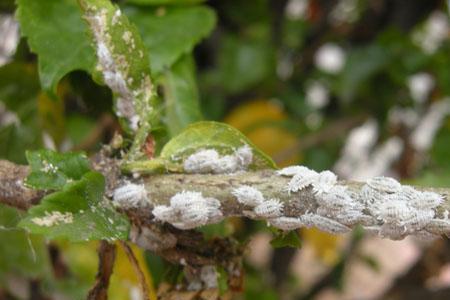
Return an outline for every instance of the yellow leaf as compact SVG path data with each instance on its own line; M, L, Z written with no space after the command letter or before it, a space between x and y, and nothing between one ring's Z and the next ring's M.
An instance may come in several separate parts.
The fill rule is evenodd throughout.
M305 244L310 244L314 249L316 254L321 261L330 266L335 264L339 258L339 250L342 243L342 238L338 236L323 232L315 228L308 229L304 228L302 231L302 239Z
M273 101L263 100L250 101L239 106L235 109L225 118L225 122L233 126L242 132L260 149L267 154L273 157L282 151L296 144L298 137L281 126L282 122L289 118L280 105ZM281 167L293 164L298 164L301 158L301 153L295 154L284 158L280 161L276 161L277 165Z

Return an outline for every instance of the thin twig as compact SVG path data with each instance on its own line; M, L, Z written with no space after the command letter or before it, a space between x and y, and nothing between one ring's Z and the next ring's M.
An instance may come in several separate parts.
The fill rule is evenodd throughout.
M108 298L107 292L108 290L111 274L112 276L116 253L116 248L115 244L110 244L105 241L101 241L98 250L99 262L98 271L96 276L96 280L94 285L89 292L87 298L89 300L107 300Z
M154 290L152 289L149 290L147 281L137 259L132 250L126 242L120 240L120 244L125 252L136 274L141 285L141 287L143 295L143 299L150 300L156 300L156 295Z

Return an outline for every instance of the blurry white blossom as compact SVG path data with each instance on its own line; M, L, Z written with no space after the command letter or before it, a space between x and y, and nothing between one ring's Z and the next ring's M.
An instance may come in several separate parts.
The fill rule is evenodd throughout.
M448 38L449 34L449 18L445 13L438 11L432 13L422 28L414 32L412 37L414 42L422 48L425 53L432 54L437 50L444 40Z
M6 14L0 14L0 66L1 66L8 62L16 50L17 45L19 40L19 31L18 24L15 20L12 15Z
M330 17L330 21L335 24L344 23L352 23L358 20L360 14L358 10L358 0L340 0L335 6L331 12L329 16Z
M286 6L285 11L286 17L291 20L297 20L304 19L307 13L309 2L309 0L289 0L289 1Z
M333 43L326 43L319 48L315 54L314 61L317 68L326 73L335 74L340 72L344 66L346 57L344 50L339 46Z
M329 102L329 91L327 87L318 81L313 81L306 85L306 103L312 108L316 109L320 109L327 105Z
M410 138L412 146L419 151L424 151L428 150L431 146L433 142L435 136L440 127L441 127L445 117L450 113L450 98L447 98L441 101L433 103L425 115L421 120L415 129L412 133Z
M429 74L424 72L420 72L413 75L408 78L407 82L412 99L417 103L422 103L426 101L435 84L434 78Z
M404 125L408 128L412 128L416 126L419 120L419 116L417 111L414 109L410 107L405 107L405 108L397 106L395 106L389 110L388 115L388 120L389 124L396 125Z

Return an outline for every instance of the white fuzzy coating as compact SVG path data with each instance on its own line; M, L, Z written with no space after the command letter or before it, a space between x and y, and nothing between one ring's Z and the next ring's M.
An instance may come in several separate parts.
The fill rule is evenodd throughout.
M335 186L330 189L328 193L324 193L316 197L317 203L322 206L333 208L340 208L352 206L360 206L358 202L351 198L350 194L345 186Z
M254 207L260 204L264 201L264 197L262 193L257 189L253 187L246 185L244 185L239 187L232 190L232 195L236 197L239 203L240 203L247 206Z
M49 227L63 223L68 224L73 222L73 214L70 212L65 212L63 213L59 211L55 211L49 212L46 211L44 217L36 217L31 219L32 222L39 226L45 227Z
M185 172L190 173L212 173L213 171L215 162L219 159L219 155L217 151L213 149L208 149L204 150L201 150L191 155L184 160L184 168Z
M283 216L281 217L280 217L269 219L268 223L270 224L270 225L285 231L294 230L305 226L301 218L287 217Z
M236 150L235 155L238 161L239 166L245 169L252 163L253 159L253 151L251 147L247 145L244 145Z
M437 207L442 204L443 200L442 196L436 193L432 192L422 192L417 195L419 196L415 198L410 201L410 204L415 207L419 209L433 209Z
M432 221L435 216L435 212L433 210L429 209L430 210L414 210L409 219L405 220L404 223L407 227L409 232L413 232L418 231L424 228Z
M313 192L316 194L320 195L326 193L330 193L334 186L337 182L337 175L332 172L327 170L319 173L316 179L317 180L312 183L313 185Z
M178 211L182 211L189 207L198 203L203 203L205 200L202 194L203 193L192 191L183 191L178 193L171 197L170 202L170 206L176 210Z
M367 185L373 189L383 193L394 193L400 191L402 187L400 183L396 180L390 177L379 176L370 179L367 181Z
M257 206L253 210L257 217L264 218L274 218L279 217L282 215L283 209L283 203L281 202L277 199L270 199L263 202Z
M323 231L334 234L342 234L351 231L351 228L336 221L330 218L329 218L314 214L313 216L312 214L311 220L314 226Z
M395 223L393 222L402 223L406 220L410 219L414 215L414 210L408 206L406 202L400 201L387 201L379 204L379 218L384 221L390 223Z
M174 219L176 218L176 212L172 207L163 205L158 205L153 208L152 213L156 219L157 219L164 222L169 222Z
M310 186L317 180L318 174L314 174L310 174L305 176L301 175L294 175L288 184L287 187L288 192L297 192L302 190Z
M276 170L277 175L291 177L295 175L302 175L304 176L312 172L316 173L315 172L304 166L289 166L277 171Z
M244 145L236 150L233 154L230 155L220 156L216 150L212 149L206 149L200 150L186 158L183 163L183 166L186 173L200 173L204 174L208 173L221 174L233 173L239 171L246 170L252 162L253 158L253 154L252 150L248 145Z
M170 198L170 206L160 205L154 207L152 212L156 219L160 221L169 223L178 228L184 230L196 228L207 224L220 222L223 218L223 215L220 209L221 205L219 200L209 197L204 197L201 192L189 191L181 191Z
M132 207L140 207L148 205L149 201L145 187L143 184L127 183L115 189L113 193L113 203L121 207L129 208Z

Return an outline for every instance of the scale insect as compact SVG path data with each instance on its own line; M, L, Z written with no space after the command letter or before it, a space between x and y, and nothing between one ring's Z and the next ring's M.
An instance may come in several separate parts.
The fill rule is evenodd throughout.
M113 193L113 202L118 205L122 207L135 207L144 206L148 204L147 192L143 184L128 183L124 185L115 189Z

